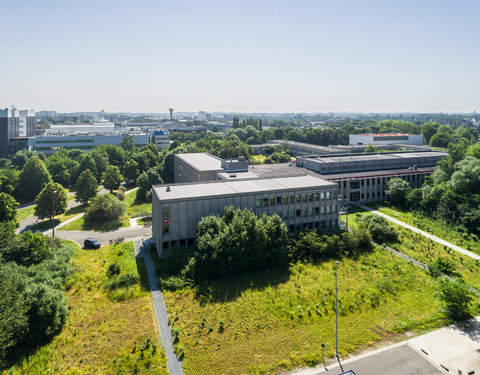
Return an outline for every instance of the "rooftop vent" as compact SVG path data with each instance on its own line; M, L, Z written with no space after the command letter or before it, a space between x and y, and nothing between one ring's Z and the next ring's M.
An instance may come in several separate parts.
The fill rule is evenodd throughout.
M171 190L169 186L168 187L167 185L166 192L170 192Z

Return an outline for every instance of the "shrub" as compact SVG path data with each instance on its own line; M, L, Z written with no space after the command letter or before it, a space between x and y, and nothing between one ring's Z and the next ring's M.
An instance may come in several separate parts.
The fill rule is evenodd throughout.
M87 220L91 222L112 221L117 221L120 217L124 215L126 210L126 204L122 202L116 197L111 194L101 194L93 198L90 206L87 210L85 216Z
M439 280L439 292L440 298L445 304L445 311L453 320L461 320L470 317L470 304L473 299L473 294L469 289L469 288L461 279L453 282L447 279L443 278Z
M105 288L109 291L112 291L121 288L125 288L139 283L139 279L138 275L132 272L128 272L130 273L125 273L118 276L106 284Z
M183 278L172 276L171 277L163 278L159 280L161 290L175 291L181 289L182 289L187 285Z
M115 276L120 274L120 265L116 262L114 262L109 265L106 272L106 275L109 277Z
M451 259L447 258L441 257L436 259L432 262L428 264L429 270L432 275L436 277L442 276L442 274L445 274L451 276L460 276L459 272L455 270L455 265L454 263Z
M363 223L373 239L374 240L379 243L387 243L398 242L398 231L387 222L384 218L374 214L366 214L368 215L361 216L357 219L362 223Z

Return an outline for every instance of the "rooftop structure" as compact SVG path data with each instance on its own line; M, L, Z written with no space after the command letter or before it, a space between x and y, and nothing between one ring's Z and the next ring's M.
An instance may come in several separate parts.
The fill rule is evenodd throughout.
M390 133L383 133L379 134L349 134L349 145L364 145L391 144L400 143L404 144L423 145L423 136L414 134Z

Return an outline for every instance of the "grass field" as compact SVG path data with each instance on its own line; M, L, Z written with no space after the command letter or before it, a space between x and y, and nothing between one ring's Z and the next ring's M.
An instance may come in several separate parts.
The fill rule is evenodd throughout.
M377 209L381 212L434 235L456 245L480 254L480 242L476 236L470 235L467 233L463 233L453 226L443 221L433 219L411 211L406 211L390 205L384 202L378 202L374 204L369 204L370 207Z
M327 261L317 265L309 264L296 264L287 269L268 270L210 283L199 288L187 288L181 291L164 293L174 336L178 338L177 349L185 354L183 363L186 375L272 373L304 365L314 365L322 361L322 343L325 343L325 359L332 363L335 349L335 292L334 261ZM436 281L424 271L377 247L372 253L362 255L355 259L343 259L339 267L339 350L342 356L382 344L404 340L406 331L421 332L444 324L440 302L435 298ZM157 264L162 262L151 252Z
M455 272L456 270L468 285L480 290L480 263L469 257L459 253L449 248L427 238L410 230L390 222L388 223L399 232L399 242L386 244L389 246L407 255L428 265L430 263L439 258L444 258L449 260L453 263ZM369 213L366 211L360 211L349 215L349 221L354 227L356 224L357 214L364 215Z
M148 202L140 203L136 202L137 189L126 196L127 207L127 211L126 216L132 218L144 216L148 216L152 214L152 203Z
M265 159L267 159L268 158L264 155L260 154L256 155L252 155L250 158L250 164L264 164Z
M33 206L31 206L23 208L17 210L17 221L20 222L30 217L34 216L35 206L34 204Z
M165 357L155 329L152 303L142 259L135 261L132 242L123 244L107 246L95 251L88 251L77 249L71 261L77 271L67 280L70 314L62 331L50 342L25 359L19 364L4 372L5 374L168 374ZM132 286L116 289L112 294L105 288L111 280L105 276L107 268L115 260L120 266L121 274L134 273L140 280Z

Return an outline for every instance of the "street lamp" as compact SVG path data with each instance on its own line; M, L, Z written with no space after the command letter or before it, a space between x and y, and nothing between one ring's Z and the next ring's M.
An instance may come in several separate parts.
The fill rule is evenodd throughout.
M335 263L335 280L336 300L336 310L335 308L336 316L336 321L335 319L336 325L335 330L336 340L336 344L335 355L340 366L342 373L344 372L343 367L341 363L338 351L338 276L337 278L338 270L338 265L340 264L337 260Z
M52 193L52 239L54 236L54 229L55 225L54 221L55 211L55 196L57 193L57 191L55 189Z

